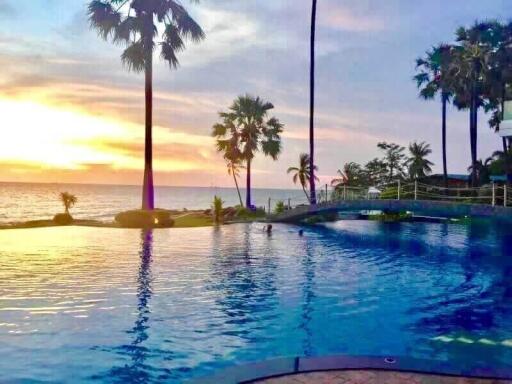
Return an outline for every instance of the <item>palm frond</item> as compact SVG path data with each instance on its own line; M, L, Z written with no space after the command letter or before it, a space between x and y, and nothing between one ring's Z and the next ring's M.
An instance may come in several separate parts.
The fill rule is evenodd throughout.
M224 124L217 123L219 124L215 124L212 128L212 136L215 137L222 137L226 135L227 131L227 126Z
M171 69L177 69L179 65L179 61L176 55L176 51L173 47L171 43L165 41L160 43L161 49L161 56L163 60L167 61Z
M273 160L277 160L279 155L280 154L282 149L282 145L280 140L270 139L266 139L268 140L263 140L261 143L262 150L265 155L270 156Z
M140 72L144 71L146 62L145 57L145 47L141 40L133 43L125 49L122 54L121 59L123 63L130 71Z
M114 9L111 4L100 0L94 0L89 4L88 9L88 15L90 24L93 28L97 30L99 35L106 40L110 36L114 34L115 30L121 22L121 14Z

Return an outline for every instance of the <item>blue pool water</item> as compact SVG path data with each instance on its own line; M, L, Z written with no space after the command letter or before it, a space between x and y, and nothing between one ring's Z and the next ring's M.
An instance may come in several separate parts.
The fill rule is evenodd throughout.
M512 364L512 230L488 224L458 225L416 223L390 224L351 221L305 228L304 237L298 237L298 226L276 225L271 237L263 233L260 224L227 226L218 228L159 230L151 233L129 230L86 228L58 228L0 231L0 370L3 381L131 383L180 382L190 378L211 374L231 365L283 356L314 356L338 354L363 355L402 355L428 359L451 360L454 364L491 367Z

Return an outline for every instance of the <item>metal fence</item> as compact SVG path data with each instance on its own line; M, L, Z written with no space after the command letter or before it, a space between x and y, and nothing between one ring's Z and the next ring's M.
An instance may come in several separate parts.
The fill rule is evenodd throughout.
M401 180L371 187L355 187L344 185L334 187L327 185L317 191L317 204L348 200L368 200L372 199L391 200L408 200L441 201L466 204L482 204L496 206L512 207L512 187L505 185L499 185L494 183L480 187L444 187L422 183L418 181L409 182ZM283 200L268 199L267 212L275 212L280 209L289 210L302 205L310 205L309 198L304 193L298 194Z

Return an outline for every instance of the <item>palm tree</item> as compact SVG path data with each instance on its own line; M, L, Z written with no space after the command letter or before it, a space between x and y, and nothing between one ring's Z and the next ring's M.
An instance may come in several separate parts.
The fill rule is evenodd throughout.
M238 183L238 179L240 175L240 169L246 168L241 164L241 163L240 159L226 159L226 163L228 171L228 174L233 177L237 191L240 203L240 206L243 206L243 203Z
M417 179L422 178L426 176L432 172L432 167L434 164L426 158L432 153L430 145L424 142L418 143L414 142L409 145L410 158L406 162L408 167L409 175L411 179Z
M453 71L452 64L452 52L453 46L442 44L426 52L426 57L417 59L417 69L421 70L414 78L420 91L420 95L423 99L428 100L432 99L439 93L441 94L442 114L442 146L443 168L443 174L445 186L448 185L447 156L447 141L446 137L447 131L447 105L452 95L452 87L453 77L450 75Z
M310 188L310 204L316 204L317 202L316 196L315 177L314 169L315 171L314 130L314 118L315 96L315 48L316 26L317 0L312 0L311 32L310 55L311 55L310 76L310 125L309 129L310 151L310 166L311 172L309 180Z
M310 181L311 173L311 169L310 156L306 153L302 153L299 157L299 167L292 167L288 168L287 172L288 174L293 173L293 179L294 184L300 183L308 201L311 201L307 191ZM316 166L314 166L314 170L318 170ZM315 175L315 179L318 180L318 179Z
M474 185L481 185L489 182L490 178L490 165L494 158L490 157L484 163L481 159L476 161L475 163L468 167L468 171L473 175L475 175L476 181L477 183Z
M486 79L485 91L487 102L485 106L485 112L493 112L489 121L489 126L499 133L501 124L505 117L505 102L510 92L510 85L512 82L512 22L504 25L497 23L492 23L490 28L493 32L494 39L492 42L493 49L490 56L489 65L490 67L489 74ZM509 144L504 136L502 139L503 153L509 152ZM505 170L508 180L510 177L510 166L505 163ZM506 155L504 160L507 164L510 160Z
M504 174L508 176L512 174L512 149L508 149L508 152L500 151L495 151L490 159L485 162L489 162L489 169L491 174L496 175L502 175Z
M337 189L343 186L356 186L361 183L362 169L360 165L353 162L351 162L344 165L343 170L338 170L337 173L339 177L332 180L331 185Z
M270 156L273 160L277 159L282 150L281 135L284 125L275 117L268 118L268 113L275 107L270 103L264 101L260 98L247 95L237 98L230 107L228 112L222 112L218 114L224 122L213 125L212 136L216 138L217 151L224 153L225 158L237 159L246 163L247 178L246 183L246 208L252 208L251 189L251 168L252 162L257 152L262 151L264 155Z
M131 71L145 73L145 166L143 188L142 209L154 210L154 203L152 136L153 84L153 55L156 45L160 46L161 58L170 64L171 69L176 69L179 64L176 54L185 48L185 40L190 39L196 42L204 39L205 35L201 28L177 0L94 0L89 3L89 19L92 27L97 30L99 35L106 40L110 39L115 43L122 44L126 47L121 57L123 64ZM156 44L154 39L161 35L161 40Z
M65 208L65 212L68 216L71 208L76 204L78 200L76 196L67 192L61 192L60 195L60 199Z
M467 29L462 27L456 31L458 46L455 47L453 54L454 67L457 69L453 76L454 82L454 104L460 109L469 109L470 113L470 135L471 157L472 182L475 187L478 183L477 167L478 122L478 111L484 104L484 93L486 82L489 78L489 74L491 53L493 51L494 37L493 26L497 23L493 21L489 22L476 23L473 27Z

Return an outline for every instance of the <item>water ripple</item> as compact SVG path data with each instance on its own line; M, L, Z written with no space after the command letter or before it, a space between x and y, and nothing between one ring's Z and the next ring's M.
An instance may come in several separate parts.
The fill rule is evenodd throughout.
M427 358L467 360L470 355L475 364L492 365L512 361L512 262L505 256L512 254L509 232L502 228L482 231L472 226L451 226L440 224L413 224L391 225L368 222L341 222L319 227L307 227L302 238L294 226L276 225L271 238L261 232L261 225L232 225L227 227L148 232L128 230L61 228L0 232L0 353L0 371L8 373L7 380L32 380L88 382L175 382L214 371L231 364L282 356L335 354L404 355Z

